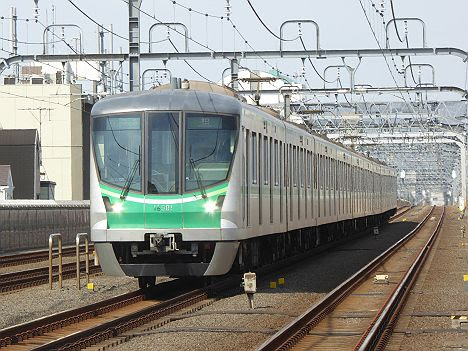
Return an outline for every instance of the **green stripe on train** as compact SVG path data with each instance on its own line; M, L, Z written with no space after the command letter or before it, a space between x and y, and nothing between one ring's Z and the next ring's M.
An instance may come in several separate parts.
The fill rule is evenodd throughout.
M102 196L107 196L112 205L121 203L121 212L107 212L108 227L112 229L123 228L152 228L159 229L182 228L220 228L221 212L219 208L214 208L219 196L225 195L227 191L228 183L226 182L206 190L207 198L204 200L199 191L190 194L161 196L155 195L143 195L130 191L124 201L120 200L120 190L100 183Z

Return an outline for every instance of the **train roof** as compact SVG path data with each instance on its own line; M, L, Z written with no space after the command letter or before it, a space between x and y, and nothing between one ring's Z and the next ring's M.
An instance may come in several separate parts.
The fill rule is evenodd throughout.
M240 101L233 97L208 91L203 91L184 89L174 89L170 90L152 90L137 92L126 93L109 96L99 101L93 106L92 115L101 115L115 113L120 113L151 110L164 111L176 111L183 110L197 112L205 112L227 114L240 114L242 108Z

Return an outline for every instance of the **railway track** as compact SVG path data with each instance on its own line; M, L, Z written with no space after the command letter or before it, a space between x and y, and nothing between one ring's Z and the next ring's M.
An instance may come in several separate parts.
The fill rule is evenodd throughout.
M4 255L0 256L0 268L4 267L21 265L26 264L44 261L48 260L49 254L48 249L43 249L45 250L40 250L28 252ZM62 250L63 257L68 256L75 256L75 246L70 246L68 247L64 247ZM89 249L90 253L94 250L94 246L90 244ZM55 257L58 253L58 250L54 249L53 253ZM83 251L83 247L80 246L81 251Z
M231 277L207 287L191 289L185 280L175 280L159 284L150 293L140 290L87 306L63 312L47 317L1 330L0 335L0 348L7 350L26 350L30 349L39 350L78 350L117 336L129 330L189 307L198 305L208 299L213 294L234 286L238 285L238 277ZM158 298L151 298L154 294Z
M393 221L401 217L407 213L409 211L415 207L413 206L408 206L403 208L398 212L396 214L389 218L389 222Z
M164 323L170 318L162 319L167 316L183 309L196 310L214 301L210 297L224 290L238 286L240 281L239 276L232 276L227 279L205 288L200 288L180 293L181 287L176 285L178 281L158 284L155 289L160 291L155 293L156 299L149 297L141 290L88 306L59 313L30 322L8 328L0 331L0 348L11 350L25 350L29 349L42 350L58 349L63 350L74 350L88 347L112 338L117 338L129 330L134 329L155 320ZM256 273L265 274L273 272L282 267L296 263L306 256L299 255L259 269ZM161 299L161 294L164 290L180 294L166 299Z
M13 291L29 287L49 283L49 267L43 267L32 269L9 273L0 274L0 293ZM76 262L61 265L63 268L62 278L64 279L76 278ZM94 274L101 271L100 267L93 265L94 261L90 260L89 263L90 274ZM53 266L53 274L54 272L53 280L58 281L58 265ZM81 272L84 272L85 267L82 267Z
M421 223L411 232L322 299L260 346L258 350L287 350L291 349L302 350L382 350L391 334L399 313L404 304L411 287L415 281L430 251L440 229L444 216L445 208L437 208L433 207Z

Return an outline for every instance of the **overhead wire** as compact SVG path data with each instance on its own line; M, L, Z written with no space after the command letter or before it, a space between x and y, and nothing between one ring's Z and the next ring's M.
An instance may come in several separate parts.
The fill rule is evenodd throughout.
M56 37L62 41L70 50L79 55L80 53L68 43L66 42L64 38L60 38L55 32L52 32L52 35ZM90 67L96 71L101 75L107 78L111 78L110 76L93 66L90 62L85 60L84 62L86 62ZM131 84L129 82L125 82L116 78L115 79L116 81L122 84L127 84L127 85ZM46 26L40 21L37 22L46 29L47 29L47 26Z
M374 38L378 46L385 61L386 65L395 84L397 88L400 88L388 62L387 56L386 56L373 28L370 22L369 18L362 2L362 0L358 0L362 9L363 13L370 28ZM401 95L404 101L406 102L406 100L403 94L400 89L399 92Z
M202 74L196 69L186 60L184 59L183 61L199 76L203 79L211 83L215 84L217 84ZM175 45L171 39L168 39L169 42L175 50L179 53L179 51L177 47Z
M265 23L257 12L255 8L253 6L250 0L246 0L248 3L251 9L254 13L257 18L266 30L272 35L276 38L282 41L294 41L298 39L297 37L295 38L289 39L285 39L279 36L272 31Z
M397 35L399 41L402 42L405 40L401 38L396 21L395 13L394 8L393 0L390 0L391 9L393 20L395 31Z
M289 78L293 76L279 69L270 63L263 57L259 54L258 54L257 50L253 47L244 35L239 29L239 28L229 16L222 16L211 14L207 12L203 12L195 9L191 7L188 7L176 1L172 0L167 0L171 3L187 10L189 14L193 12L202 16L207 17L216 18L222 20L226 19L230 24L234 30L241 38L244 42L244 44L248 46L254 53L257 57L263 61L263 63L270 67L270 69L274 70L283 75Z
M95 20L84 11L72 1L70 0L67 1L77 10L87 18L94 23L107 31L115 36L127 41L130 39L106 28Z

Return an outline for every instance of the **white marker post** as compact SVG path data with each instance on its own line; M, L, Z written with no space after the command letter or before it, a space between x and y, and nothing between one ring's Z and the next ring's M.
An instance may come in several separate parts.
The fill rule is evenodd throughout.
M244 289L244 290L247 295L249 301L249 305L251 309L254 309L254 303L253 305L254 296L255 292L256 294L256 274L254 273L248 272L250 273L244 273L243 281Z

